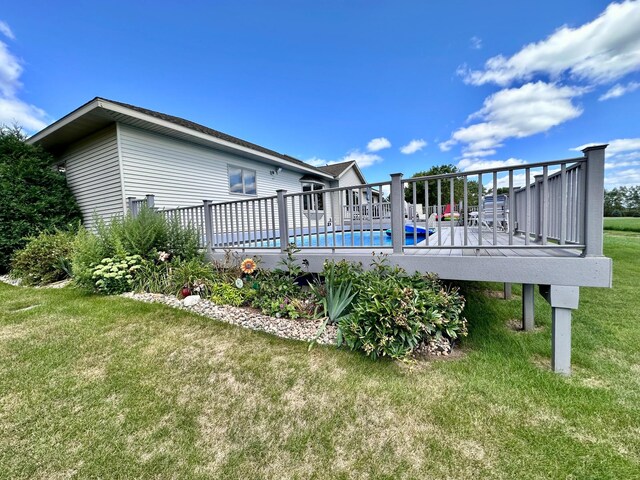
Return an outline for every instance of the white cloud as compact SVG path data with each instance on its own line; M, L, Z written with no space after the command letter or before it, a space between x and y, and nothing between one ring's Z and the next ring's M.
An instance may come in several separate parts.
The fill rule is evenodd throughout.
M509 138L521 138L544 132L557 125L581 115L582 109L572 103L572 99L586 92L585 88L562 86L539 81L534 83L528 83L518 88L504 89L486 98L482 109L469 116L468 120L479 119L484 121L459 129L453 133L451 139L440 144L441 150L446 151L456 144L463 144L465 152L483 152L501 146L503 141Z
M15 95L17 90L22 86L19 80L23 70L19 60L10 52L8 47L4 42L0 41L0 94L6 97Z
M472 36L470 40L470 45L472 49L474 49L478 50L482 48L482 39L476 36Z
M525 160L514 158L510 158L506 160L495 160L473 159L462 159L457 166L460 170L465 172L477 170L494 169L513 166L522 165L526 163Z
M391 143L387 138L383 137L378 137L380 138L375 138L370 141L367 145L367 150L370 152L374 152L391 147Z
M615 139L608 142L608 146L605 151L606 157L612 157L624 152L640 151L640 138L626 138L622 139ZM581 151L587 147L604 144L605 142L599 143L589 143L570 149L574 151Z
M32 105L26 103L16 98L4 98L0 97L0 125L10 125L16 124L29 132L35 132L40 130L47 126L46 120L47 116L45 111Z
M601 101L619 97L632 92L640 88L640 82L630 82L626 85L617 84L609 89L606 93L600 96L599 99Z
M401 147L400 149L401 153L406 154L412 154L423 149L427 144L426 140L420 139L412 139L408 144Z
M7 23L3 21L0 20L0 33L1 33L8 38L15 41L15 37L11 29Z
M23 69L21 63L16 56L11 53L8 46L4 42L0 41L0 125L12 125L15 123L19 126L23 127L27 132L32 132L40 130L47 125L47 115L43 110L33 105L27 103L18 98L17 94L22 86L20 79ZM13 39L13 34L6 23L0 21L0 31L6 36Z
M564 25L544 40L527 45L514 55L508 58L502 55L495 56L487 60L483 70L470 71L464 67L458 70L465 78L465 82L477 85L492 83L505 86L515 81L527 81L537 74L546 74L555 80L565 73L569 73L572 77L592 83L604 83L616 80L629 73L640 69L640 1L626 1L622 3L612 3L596 19L575 29Z
M605 188L608 189L621 186L629 186L640 185L640 168L630 168L632 169L623 170L607 173L605 176Z
M463 158L473 158L489 156L493 155L497 152L496 151L495 149L491 149L487 150L483 150L473 151L464 152L462 155Z
M350 161L356 161L356 162L360 168L366 168L372 165L379 163L383 161L382 157L378 155L370 153L361 152L358 150L353 150L343 157L339 162Z
M315 167L323 166L329 164L329 162L323 159L317 158L318 157L314 157L312 158L304 161L306 163Z

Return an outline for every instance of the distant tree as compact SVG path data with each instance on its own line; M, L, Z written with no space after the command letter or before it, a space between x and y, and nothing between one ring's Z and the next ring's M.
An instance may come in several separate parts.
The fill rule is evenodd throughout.
M624 186L614 188L610 190L605 190L604 197L604 216L640 216L640 185L628 187Z
M39 232L64 227L73 222L77 222L81 218L78 206L66 182L65 176L53 167L53 158L41 148L25 143L26 138L20 127L0 126L0 273L8 270L13 252L26 244L26 238Z
M426 171L417 172L410 178L456 173L460 173L459 169L453 165L447 164L448 165L435 166ZM463 179L459 177L455 177L453 183L454 203L457 204L464 200L464 183ZM468 181L467 185L468 205L478 205L478 185L477 181ZM450 203L450 179L441 179L441 191L440 202L442 206ZM428 183L428 201L430 207L438 204L437 191L437 180L430 180ZM416 182L416 202L424 205L425 195L425 182ZM405 201L413 203L413 188L405 188Z

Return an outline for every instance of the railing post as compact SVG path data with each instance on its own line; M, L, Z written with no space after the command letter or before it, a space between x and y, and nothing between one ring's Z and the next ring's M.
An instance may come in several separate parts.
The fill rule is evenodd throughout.
M203 200L203 209L205 232L205 240L204 244L205 248L212 249L213 247L213 236L212 217L211 213L212 207L212 202L209 200Z
M395 254L402 254L405 234L404 217L404 193L402 187L402 173L391 174L390 198L391 206L391 225L393 252Z
M153 209L155 205L155 196L151 194L145 196L146 200L146 206L151 209Z
M603 256L603 226L605 150L608 145L598 145L585 148L582 150L586 158L586 176L585 181L584 236L585 249L583 255L586 256Z
M277 195L277 206L279 225L280 251L284 253L288 247L288 226L287 213L286 202L284 196L288 190L280 189L276 191Z
M126 201L128 210L133 218L134 217L135 217L137 212L135 210L135 197L127 197Z

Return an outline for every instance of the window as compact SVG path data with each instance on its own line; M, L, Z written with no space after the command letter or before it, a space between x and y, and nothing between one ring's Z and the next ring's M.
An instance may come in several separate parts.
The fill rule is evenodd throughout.
M323 210L323 194L317 194L313 195L303 195L303 210ZM303 192L309 192L323 189L325 185L314 183L303 183L302 188Z
M230 192L236 194L257 195L256 178L256 171L248 169L233 166L229 166L228 170L229 172L229 184Z

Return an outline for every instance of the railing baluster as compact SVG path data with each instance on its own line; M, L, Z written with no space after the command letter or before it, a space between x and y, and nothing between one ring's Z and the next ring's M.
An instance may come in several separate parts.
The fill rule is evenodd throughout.
M509 241L509 245L513 245L513 232L514 230L512 224L514 220L510 218L513 213L515 216L515 209L512 210L512 205L516 206L515 205L514 189L513 180L513 170L509 170L509 196L507 201L511 204L504 206L509 209L505 212L506 218L505 216L506 225L508 229Z
M463 236L463 245L468 245L468 218L469 214L468 205L468 179L467 175L463 175L463 207L461 215L464 215L463 222L464 227Z
M492 194L493 198L493 220L492 218L493 224L493 245L497 245L498 241L497 240L497 172L494 170L492 179L493 183L493 190Z
M524 206L525 213L525 219L524 217L525 225L525 245L529 245L530 241L530 226L531 214L530 207L531 209L530 174L530 168L525 168L525 208Z
M358 194L360 213L359 217L360 219L360 246L364 246L364 241L362 231L363 233L363 216L364 218L363 209L363 203L362 188L358 188Z
M428 180L424 180L425 192L425 214L427 218L427 228L426 245L429 246L430 244L429 223L429 219L430 215L429 210L429 184Z
M438 246L442 246L442 238L441 234L442 230L442 219L441 194L441 179L437 179L437 200L438 222Z
M412 188L412 198L413 204L412 211L413 221L412 219L413 227L413 245L417 245L417 224L416 219L417 213L417 209L416 186L416 181L411 182Z
M564 245L566 241L566 230L567 214L566 210L567 206L566 204L567 180L566 168L566 164L562 163L561 168L560 195L560 210L559 241L560 245Z
M549 194L548 177L548 166L543 167L541 198L542 202L541 209L541 216L540 220L542 245L547 245L548 225Z
M482 233L484 218L482 205L483 201L483 189L482 174L478 174L478 245L482 246L483 242Z
M451 212L450 213L450 245L453 246L455 238L455 208L454 201L455 203L454 190L454 179L452 176L450 179L450 204L449 202Z

